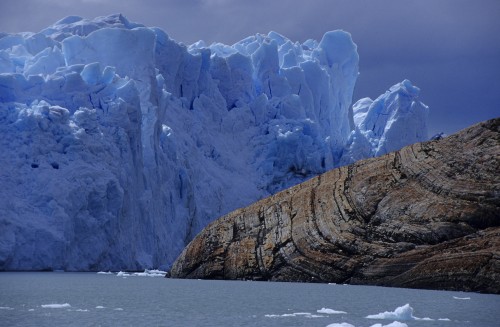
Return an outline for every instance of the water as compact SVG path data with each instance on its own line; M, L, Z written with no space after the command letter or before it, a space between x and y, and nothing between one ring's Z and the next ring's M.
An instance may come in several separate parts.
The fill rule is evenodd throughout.
M378 323L385 325L391 323L395 319L383 320L366 319L366 316L395 309L409 303L414 310L413 315L420 318L431 317L432 321L415 320L403 321L409 326L454 326L500 327L500 296L483 294L373 287L319 284L225 281L180 280L145 277L118 277L114 275L100 275L93 273L48 273L0 273L0 326L300 326L325 327L330 324L343 322L358 326L371 326ZM330 314L316 313L322 307L345 312L345 314ZM43 304L67 304L71 307L43 308ZM450 321L439 320L447 317Z

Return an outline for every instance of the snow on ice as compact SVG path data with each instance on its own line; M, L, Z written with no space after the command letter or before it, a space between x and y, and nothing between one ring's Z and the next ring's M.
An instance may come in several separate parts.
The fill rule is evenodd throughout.
M397 84L375 100L361 99L349 110L358 71L358 53L349 33L342 31L327 32L319 42L310 40L300 44L274 32L250 36L232 45L216 43L208 46L201 41L187 46L172 39L164 31L131 22L120 14L90 20L75 16L66 17L38 33L0 34L0 212L0 270L55 270L76 271L141 270L147 267L168 268L183 248L206 224L222 215L335 167L394 150L427 137L427 107L418 101L419 90L408 81Z

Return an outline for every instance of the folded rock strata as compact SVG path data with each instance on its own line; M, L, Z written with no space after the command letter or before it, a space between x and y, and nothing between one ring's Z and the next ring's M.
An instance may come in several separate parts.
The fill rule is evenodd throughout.
M232 279L350 283L419 288L458 290L500 293L500 119L494 119L471 127L444 139L415 144L381 157L366 160L333 170L249 206L226 215L207 226L184 250L171 268L172 277L184 278Z

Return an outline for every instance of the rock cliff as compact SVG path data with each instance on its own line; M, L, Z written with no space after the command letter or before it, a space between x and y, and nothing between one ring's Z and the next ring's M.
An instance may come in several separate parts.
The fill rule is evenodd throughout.
M242 279L288 281L328 282L500 293L500 118L478 124L441 140L414 144L396 152L336 169L220 218L209 225L187 246L171 268L173 278Z

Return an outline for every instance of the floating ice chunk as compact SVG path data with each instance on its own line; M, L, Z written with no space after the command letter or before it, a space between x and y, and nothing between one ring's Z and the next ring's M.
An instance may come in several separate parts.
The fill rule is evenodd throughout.
M355 327L354 325L344 322L340 323L335 323L327 325L326 327Z
M113 310L118 311L122 311L125 309L121 308L116 308Z
M137 272L132 274L132 276L147 277L165 277L166 273L167 273L166 271L156 270L149 270L147 269L143 272Z
M119 271L116 276L119 277L124 277L131 276L131 275L125 272Z
M369 315L365 318L372 319L389 319L410 320L415 320L415 317L413 315L413 309L409 304L405 304L405 305L397 308L393 311L391 312L387 311L373 315Z
M65 304L49 304L41 305L42 308L59 309L57 308L68 308L72 306L68 303L63 303Z
M373 315L369 315L365 318L372 319L390 319L407 321L410 320L433 321L434 319L428 317L422 318L420 318L413 316L413 308L408 304L405 305L397 308L394 311L390 312L387 311L385 312Z
M94 308L99 309L103 309L106 307L102 306L97 306Z
M437 320L442 321L452 321L448 318L440 318Z
M322 318L326 316L319 315L315 315L308 312L296 312L298 313L280 314L282 315L276 314L269 314L265 315L265 317L270 318L278 318L295 317L314 318Z
M369 327L408 327L408 325L404 323L402 323L398 321L395 321L391 323L386 325L379 324L375 324Z
M90 310L86 309L77 309L73 311L80 312L87 312Z
M30 309L27 311L31 312L35 311L35 309Z
M468 297L459 297L453 296L454 299L459 300L469 300L472 298Z
M334 310L332 309L327 308L323 308L319 310L317 310L317 313L334 314L345 314L348 312Z
M96 273L98 274L107 275L114 274L112 272L108 271L109 272L100 271L98 272Z
M0 307L0 310L14 310L14 308L8 307Z

